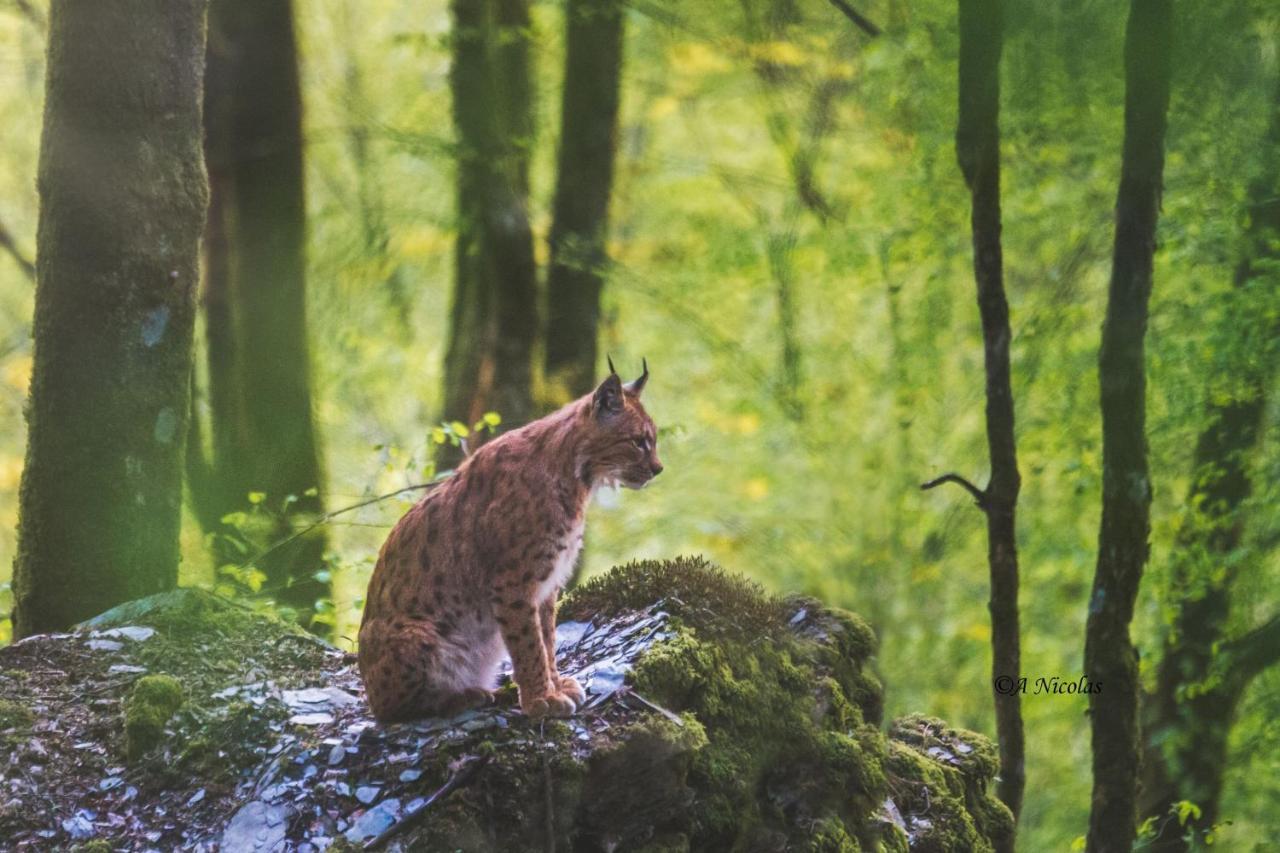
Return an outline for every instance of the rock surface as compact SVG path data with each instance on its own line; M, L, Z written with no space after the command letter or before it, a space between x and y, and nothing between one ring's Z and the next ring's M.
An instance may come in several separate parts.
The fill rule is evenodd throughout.
M514 687L500 689L498 705L454 717L383 726L369 718L353 656L250 609L198 590L179 590L119 606L72 633L37 636L0 650L0 745L0 836L16 849L352 850L365 848L439 851L998 851L1011 849L1011 815L988 791L997 763L986 738L916 715L882 729L882 689L870 667L875 637L859 618L808 599L778 599L698 559L622 566L580 587L563 603L558 631L560 667L583 682L589 699L570 720L531 722L513 707ZM126 706L140 678L169 675L181 685L185 700L167 719L154 747L139 756L125 734Z

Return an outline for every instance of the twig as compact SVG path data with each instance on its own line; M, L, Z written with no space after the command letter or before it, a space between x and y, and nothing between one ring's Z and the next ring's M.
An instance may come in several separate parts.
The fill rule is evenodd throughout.
M647 699L633 689L624 687L618 691L624 697L628 696L633 697L651 710L661 714L678 726L683 727L685 722L677 715L673 712Z
M848 18L852 22L870 36L875 37L881 34L882 30L860 13L854 9L844 0L830 0L831 4Z
M453 470L447 470L428 482L411 485L391 492L373 497L342 508L325 513L312 523L282 540L275 543L263 551L241 562L238 567L244 568L254 564L283 547L297 540L340 515L380 502L410 491L434 488L453 475Z
M985 511L987 507L987 495L985 491L979 488L963 477L954 473L948 473L921 485L921 490L929 490L947 482L954 483L961 486L972 495L978 507Z
M4 224L0 222L0 247L8 253L30 281L34 282L36 278L36 272L34 264L20 252L13 237Z
M407 813L377 836L365 844L363 849L372 851L418 823L431 805L446 797L458 788L470 782L489 761L489 756L476 756L465 759L465 763L454 773L444 785L428 797L420 807Z

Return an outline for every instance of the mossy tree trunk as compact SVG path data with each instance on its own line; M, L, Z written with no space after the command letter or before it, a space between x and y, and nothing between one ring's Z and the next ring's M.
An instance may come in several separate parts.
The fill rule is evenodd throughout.
M625 14L621 0L569 0L566 6L566 53L557 177L550 241L545 371L554 404L586 394L594 387L606 249L607 227L615 164L623 55Z
M1175 610L1157 671L1155 689L1146 699L1143 718L1146 749L1143 771L1141 815L1155 819L1155 849L1187 850L1187 831L1207 831L1217 822L1227 758L1228 738L1240 698L1254 674L1280 657L1280 646L1273 646L1270 658L1240 653L1245 650L1228 636L1228 623L1246 527L1246 503L1252 493L1250 458L1263 432L1267 389L1275 374L1278 355L1275 288L1268 275L1280 260L1280 88L1276 89L1268 132L1259 148L1265 163L1250 189L1243 257L1236 270L1234 282L1241 309L1232 315L1232 335L1243 335L1245 352L1221 368L1239 391L1227 400L1213 399L1207 407L1206 424L1196 445L1194 474L1186 503L1186 518L1173 554L1167 598ZM1167 819L1176 802L1193 801L1202 811L1186 823Z
M215 200L209 211L205 299L213 460L201 518L224 534L220 520L229 511L247 509L249 492L262 493L258 513L270 519L253 549L284 539L322 510L323 475L313 412L305 294L305 246L306 236L301 97L291 3L287 0L214 0L210 8L208 127L207 148ZM319 530L267 556L259 567L267 574L266 589L308 622L317 599L329 595L328 584L315 580L327 542ZM225 561L228 552L219 548L216 557Z
M201 98L205 28L203 0L54 0L50 13L44 124L38 172L40 203L34 332L35 354L29 413L29 438L21 488L18 554L15 563L15 632L18 637L65 627L116 603L174 587L177 577L184 430L187 424L199 241L208 196L201 145Z
M529 72L531 27L527 0L453 0L453 58L450 78L457 143L457 227L454 288L444 374L444 418L471 426L487 411L497 410L507 424L518 425L532 418L533 351L537 335L536 268L528 213L529 155L534 135L533 90ZM441 463L457 461L447 453Z
M1169 95L1173 0L1132 0L1125 35L1125 128L1112 267L1099 359L1103 449L1103 493L1097 564L1088 609L1084 662L1086 675L1103 690L1090 695L1093 788L1087 842L1088 851L1129 851L1134 838L1140 750L1138 724L1138 659L1129 632L1139 585L1147 562L1151 491L1145 432L1145 379L1144 348L1164 159L1163 153Z
M987 518L993 680L1005 678L1016 684L1021 675L1018 596L1019 576L1015 515L1020 485L1014 429L1014 409L1010 375L1010 322L1003 280L1000 196L999 71L1003 37L1003 12L1001 0L960 0L959 110L956 142L957 158L971 194L971 218L977 300L982 322L986 379L986 425L991 474L981 505ZM998 794L1016 818L1020 812L1025 782L1024 734L1019 692L995 690L994 695L1000 762Z

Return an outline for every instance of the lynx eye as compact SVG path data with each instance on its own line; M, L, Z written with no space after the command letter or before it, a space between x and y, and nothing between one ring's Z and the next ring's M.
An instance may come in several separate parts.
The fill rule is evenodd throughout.
M634 445L642 450L647 450L648 444L648 439L644 437L636 437L631 440Z

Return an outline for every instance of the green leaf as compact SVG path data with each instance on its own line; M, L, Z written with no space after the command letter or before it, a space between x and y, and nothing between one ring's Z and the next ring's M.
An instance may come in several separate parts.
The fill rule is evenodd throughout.
M495 412L486 412L483 416L483 422L492 427L498 426L501 422L501 416Z
M460 438L465 438L470 434L470 430L462 422L456 421L452 421L449 425L453 433Z
M265 499L266 495L264 492L256 491L252 491L248 493L248 499L250 504L257 505L262 503Z

